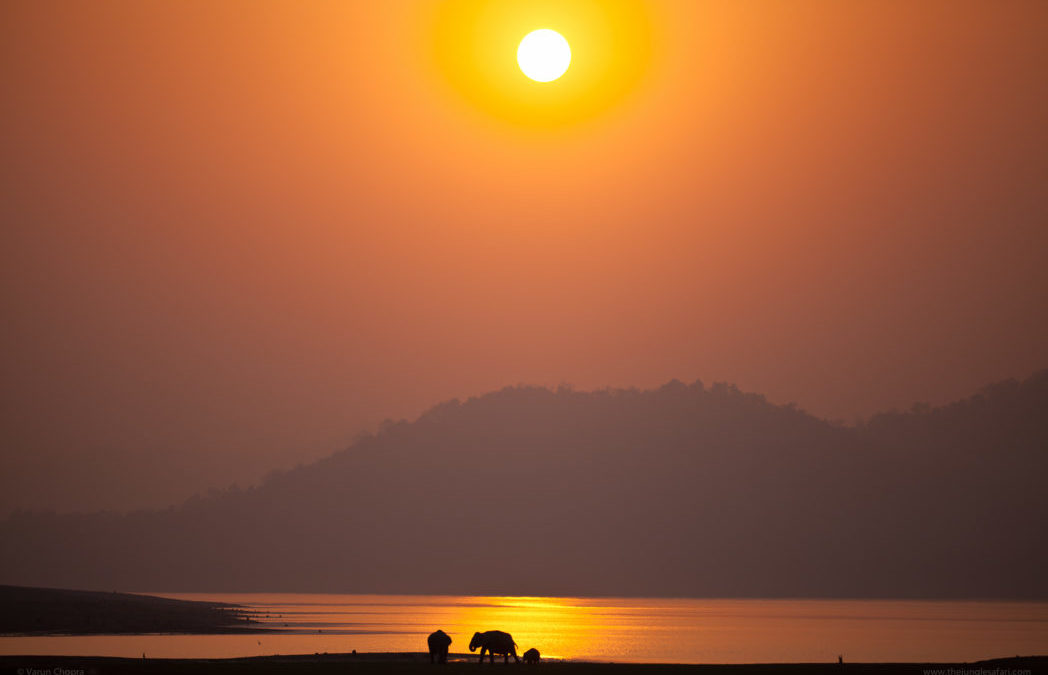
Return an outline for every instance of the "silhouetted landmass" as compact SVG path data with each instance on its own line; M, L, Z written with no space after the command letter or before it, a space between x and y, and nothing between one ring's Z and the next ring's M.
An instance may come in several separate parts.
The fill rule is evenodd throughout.
M8 586L0 586L0 634L60 633L76 634L173 633L224 633L248 629L253 622L236 608L209 602L187 601L135 594Z
M840 427L727 385L672 382L656 390L573 391L518 387L434 407L414 422L393 422L326 460L272 477L261 487L192 500L167 510L119 514L63 515L18 512L0 525L0 579L11 583L139 590L380 592L633 596L1048 598L1048 489L1048 371L1019 382L1009 380L949 406L878 415L859 427Z
M58 669L119 675L124 673L158 675L178 674L205 675L236 675L242 673L333 675L421 675L435 673L425 653L412 654L325 654L255 657L228 659L130 659L97 657L41 656L0 656L0 668L5 672ZM1048 666L1048 657L1035 656L997 659L968 663L846 663L844 669L836 663L783 664L684 665L672 664L617 664L544 661L539 672L549 675L752 675L841 675L912 675L916 673L980 672L1042 673ZM439 672L445 674L477 673L480 666L471 661L441 666ZM520 672L517 667L497 664L493 668L505 668L507 672Z

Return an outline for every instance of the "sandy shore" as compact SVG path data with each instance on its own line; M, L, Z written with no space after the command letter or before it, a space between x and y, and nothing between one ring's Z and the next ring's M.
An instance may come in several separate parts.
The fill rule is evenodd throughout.
M681 665L657 664L627 664L548 661L535 666L505 665L498 659L495 664L478 665L475 656L468 662L469 655L452 655L452 662L445 666L430 666L427 654L400 653L396 654L329 654L274 656L228 659L135 659L58 656L0 656L0 672L16 675L101 675L131 673L161 674L178 673L237 675L244 673L305 674L408 675L439 672L451 675L477 672L477 668L500 669L539 668L548 675L745 675L750 673L766 675L835 674L868 674L877 673L925 675L941 672L945 675L1014 675L1048 673L1048 656L997 659L972 663L897 663L875 664L855 663L783 664Z

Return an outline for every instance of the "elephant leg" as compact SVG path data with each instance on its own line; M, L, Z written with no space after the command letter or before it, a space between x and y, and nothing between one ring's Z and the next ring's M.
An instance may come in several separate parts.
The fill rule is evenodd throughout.
M485 654L485 647L481 646L480 654L479 663L483 663L484 658Z

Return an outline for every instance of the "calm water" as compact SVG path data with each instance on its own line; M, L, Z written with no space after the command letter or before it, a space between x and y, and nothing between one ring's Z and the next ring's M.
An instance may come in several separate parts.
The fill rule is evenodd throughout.
M167 594L171 597L242 604L258 613L258 617L279 634L191 636L172 635L0 638L0 653L96 655L168 657L214 657L325 652L425 651L425 636L439 626L453 637L452 652L465 652L474 630L502 629L512 633L521 651L534 645L546 656L600 661L710 663L835 661L839 653L851 661L968 661L1001 656L1048 654L1048 603L831 600L739 600L410 596L288 594Z

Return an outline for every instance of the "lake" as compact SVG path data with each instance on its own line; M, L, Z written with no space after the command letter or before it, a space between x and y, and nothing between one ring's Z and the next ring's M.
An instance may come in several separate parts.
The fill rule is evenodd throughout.
M958 662L1017 655L1048 654L1048 603L960 601L696 599L412 596L312 594L157 594L169 597L244 605L266 626L280 632L257 635L181 635L0 637L0 654L48 654L209 658L323 652L425 652L425 637L439 627L453 637L452 653L466 652L473 631L496 629L511 632L521 651L536 646L545 657L620 662L730 663L835 661L840 653L848 661Z

